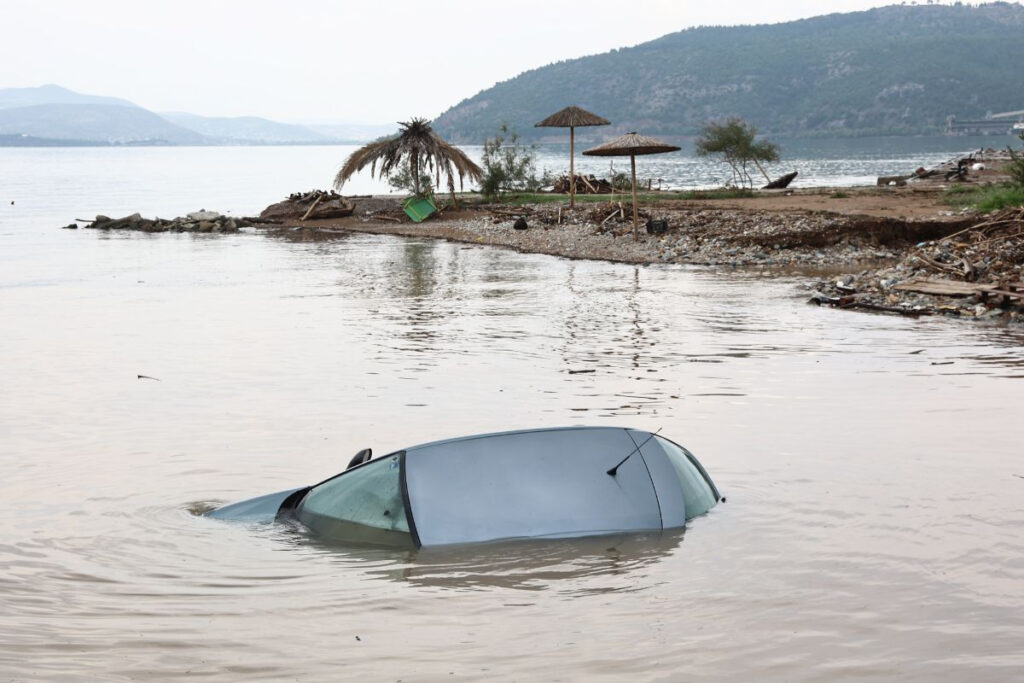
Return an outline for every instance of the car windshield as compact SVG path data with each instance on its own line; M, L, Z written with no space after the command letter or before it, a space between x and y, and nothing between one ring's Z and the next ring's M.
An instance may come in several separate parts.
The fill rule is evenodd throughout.
M409 523L401 491L402 454L393 454L372 461L347 471L312 488L301 502L296 512L300 522L319 534L331 537L378 542L410 543Z

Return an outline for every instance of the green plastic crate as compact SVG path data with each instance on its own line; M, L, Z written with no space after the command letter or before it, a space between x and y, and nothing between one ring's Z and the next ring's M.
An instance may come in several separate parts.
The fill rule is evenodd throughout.
M407 199L403 202L402 207L405 212L413 221L417 223L421 222L438 210L431 196L414 196Z

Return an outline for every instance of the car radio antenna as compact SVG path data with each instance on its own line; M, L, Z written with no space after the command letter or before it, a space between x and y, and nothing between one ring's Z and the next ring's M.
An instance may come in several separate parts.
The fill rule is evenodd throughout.
M662 428L660 427L655 432L650 434L642 443L634 448L629 454L613 467L605 472L609 475L613 477L617 475L617 471L621 465L623 465L631 456L637 452L651 439L660 432Z

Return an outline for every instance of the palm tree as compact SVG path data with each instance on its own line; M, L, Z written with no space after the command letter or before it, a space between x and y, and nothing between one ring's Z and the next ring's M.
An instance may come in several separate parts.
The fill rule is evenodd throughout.
M400 130L397 135L371 143L352 153L338 172L334 181L335 188L339 190L352 175L370 165L371 176L386 177L393 170L407 163L412 177L415 194L420 194L420 174L425 169L436 174L438 185L442 171L447 177L448 188L454 202L454 175L458 175L461 190L465 176L478 183L482 178L482 170L460 150L446 142L434 132L426 119L414 118L408 122L399 122Z

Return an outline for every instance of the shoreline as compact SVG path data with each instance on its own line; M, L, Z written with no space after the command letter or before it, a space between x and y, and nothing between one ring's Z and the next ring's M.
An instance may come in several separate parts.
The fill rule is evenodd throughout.
M639 239L633 239L631 213L625 201L580 201L572 212L563 201L519 205L467 204L457 209L444 208L424 222L414 224L404 215L395 197L353 197L353 214L339 218L243 219L190 223L178 221L148 222L138 216L90 224L91 228L153 231L228 232L219 226L235 225L258 234L293 240L328 240L355 233L436 239L561 257L638 264L671 264L752 269L765 277L784 275L807 276L811 303L916 316L934 314L1024 325L1024 299L989 297L980 289L962 288L953 296L899 288L902 283L933 277L955 282L958 259L968 263L967 279L1004 287L1023 281L1022 260L1014 256L997 263L990 253L983 258L960 243L987 216L966 210L953 210L943 202L943 186L924 184L910 187L804 188L797 190L755 192L750 197L693 199L653 198L642 204ZM647 218L666 221L667 231L649 235L642 226ZM1007 223L1024 228L1024 209ZM1019 243L1024 254L1024 240L1010 234L1010 247ZM515 229L517 219L526 220L526 229ZM948 237L958 235L960 241L950 244Z

